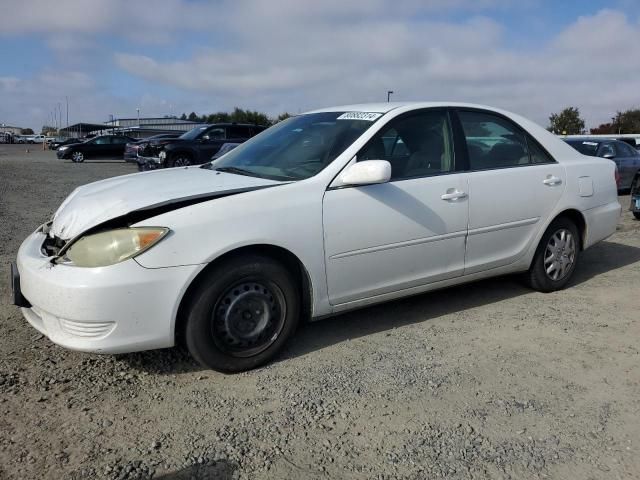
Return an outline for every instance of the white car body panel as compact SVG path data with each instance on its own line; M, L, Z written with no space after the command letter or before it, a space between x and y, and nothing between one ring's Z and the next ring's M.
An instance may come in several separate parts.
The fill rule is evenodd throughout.
M544 164L522 167L508 168L474 172L469 173L469 227L465 263L465 275L510 264L523 256L534 239L540 224L546 224L565 188L565 174L563 166L559 164ZM550 177L558 178L560 182L549 186L543 182Z
M248 191L202 201L136 221L133 226L165 226L171 232L155 246L134 258L109 267L89 268L55 265L39 250L45 235L37 231L24 242L17 256L23 292L34 308L24 310L27 319L56 343L83 351L120 352L173 346L176 316L185 291L201 271L224 255L239 248L266 245L288 251L299 260L310 283L311 317L318 318L360 307L455 284L528 269L543 232L558 214L570 209L579 212L587 223L582 244L586 248L614 233L620 212L614 178L614 163L586 157L539 126L515 114L483 106L443 102L437 103L389 103L345 106L314 111L382 113L382 117L321 172L308 179L289 183L204 170L197 167L168 169L114 178L80 187L65 200L56 213L49 233L67 241L101 224L137 210L175 200L225 192ZM470 107L500 113L520 125L546 148L558 163L525 166L475 172L461 172L367 186L332 188L338 174L353 160L355 155L388 121L409 111L433 107ZM440 198L453 188L467 195L451 202ZM77 333L92 329L105 335L89 338ZM544 183L549 175L562 179L560 184L551 186Z
M54 215L51 230L52 235L68 240L103 222L144 207L159 204L169 199L176 199L195 196L213 192L268 185L280 183L269 180L221 173L195 168L180 168L169 170L156 170L148 173L138 173L106 179L76 188L64 201Z
M330 301L334 305L413 286L460 276L464 270L465 242L468 219L468 205L466 197L459 200L442 200L440 196L451 190L467 191L467 173L460 173L359 187L330 190L325 193L323 206L324 220L325 253Z

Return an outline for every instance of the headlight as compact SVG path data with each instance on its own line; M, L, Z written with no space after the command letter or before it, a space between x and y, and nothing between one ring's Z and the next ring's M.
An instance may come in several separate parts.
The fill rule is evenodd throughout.
M58 150L62 151L66 150L70 147L66 146L62 146L58 148L60 149Z
M85 236L73 243L69 248L64 251L62 256L56 259L56 263L67 264L82 267L99 267L112 265L133 257L150 248L158 242L168 233L169 229L162 227L136 227L112 230Z

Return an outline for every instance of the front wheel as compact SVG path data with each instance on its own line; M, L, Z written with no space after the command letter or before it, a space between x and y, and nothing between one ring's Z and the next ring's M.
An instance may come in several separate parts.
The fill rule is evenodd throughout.
M71 160L75 163L82 163L84 160L84 156L82 152L74 151L71 156Z
M183 154L179 154L174 158L167 160L167 168L180 167L184 167L192 165L192 159L187 155Z
M567 285L574 271L578 261L580 246L579 232L574 222L567 218L558 218L552 222L545 232L538 246L532 263L525 277L530 287L540 292L550 292L562 289Z
M268 257L252 255L226 261L204 278L194 293L188 311L184 334L187 348L197 361L208 368L227 373L245 371L262 365L270 360L279 352L296 329L299 322L300 310L300 289L290 272L280 263Z

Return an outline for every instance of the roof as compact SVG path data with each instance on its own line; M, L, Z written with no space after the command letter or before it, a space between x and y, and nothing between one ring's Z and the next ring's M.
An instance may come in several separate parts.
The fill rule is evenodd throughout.
M347 105L330 107L311 111L305 113L338 112L359 112L389 114L394 116L417 109L445 107L471 108L484 110L505 116L518 124L544 145L548 152L559 162L574 159L580 156L572 147L544 128L532 121L517 114L497 108L478 104L458 102L391 102L387 103L374 103Z
M334 112L341 111L386 113L392 110L403 108L411 109L418 108L449 107L457 107L478 108L495 111L502 112L501 110L489 106L469 103L453 102L422 102L414 101L412 102L384 102L346 105L324 108L306 112L307 113Z

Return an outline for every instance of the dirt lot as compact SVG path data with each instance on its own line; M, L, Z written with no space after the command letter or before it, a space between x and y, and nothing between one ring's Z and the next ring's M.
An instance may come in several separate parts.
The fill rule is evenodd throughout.
M512 278L501 278L415 297L304 326L278 362L245 374L227 376L199 368L182 350L174 349L118 356L98 356L65 351L38 334L9 303L8 262L14 258L21 241L51 214L76 185L134 171L134 166L120 162L88 162L78 165L55 159L54 152L26 151L24 146L0 146L0 432L0 478L36 479L215 478L375 478L379 479L486 478L640 479L640 371L639 365L640 312L640 224L625 210L616 235L583 254L572 284L564 291L547 295L529 291ZM620 197L626 210L629 197Z

